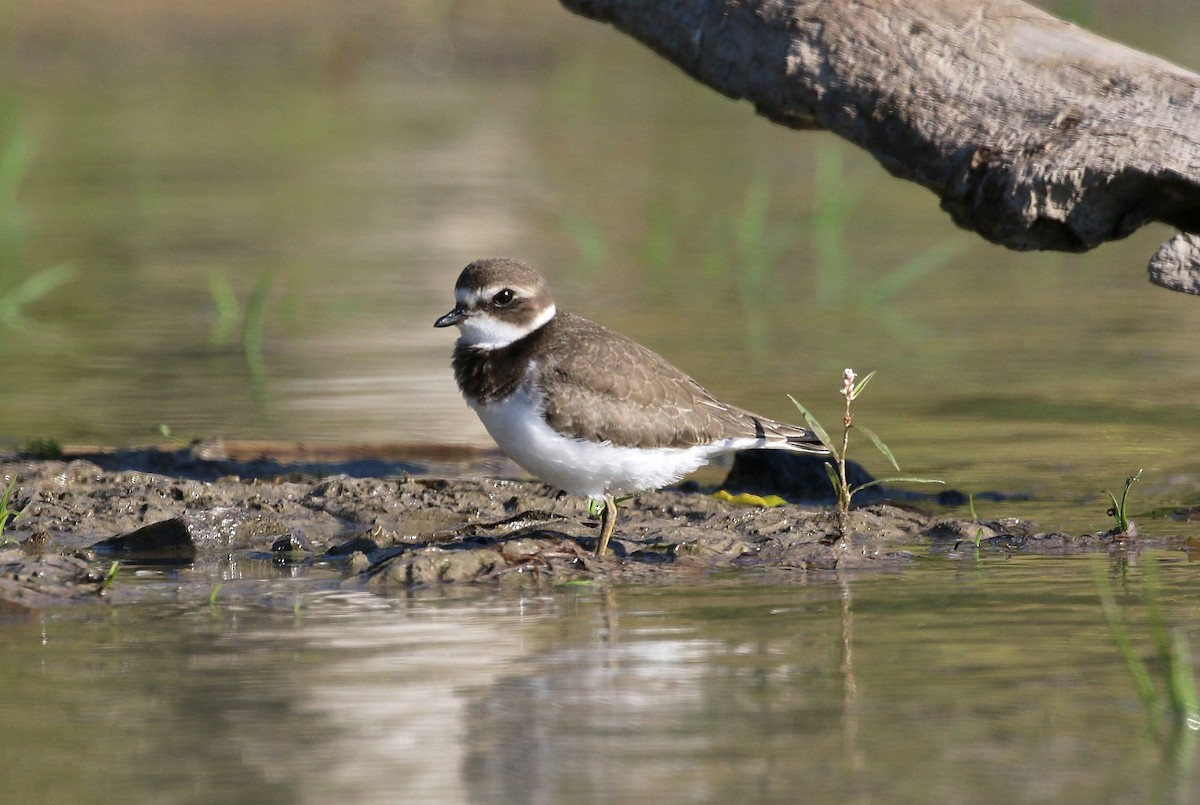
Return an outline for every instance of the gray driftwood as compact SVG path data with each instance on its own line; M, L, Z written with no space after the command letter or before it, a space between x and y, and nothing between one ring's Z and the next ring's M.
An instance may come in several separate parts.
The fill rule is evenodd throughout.
M1150 261L1150 280L1175 290L1200 294L1200 208L1200 76L1165 61L1105 39L1015 0L560 0L571 11L609 23L647 45L702 82L732 98L749 100L760 114L787 127L828 129L871 152L890 173L930 188L956 223L1009 248L1083 251L1128 235L1147 222L1160 221L1180 230Z

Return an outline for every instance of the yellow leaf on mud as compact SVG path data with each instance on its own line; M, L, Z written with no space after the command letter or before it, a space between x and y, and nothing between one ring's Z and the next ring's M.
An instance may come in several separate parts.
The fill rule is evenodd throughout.
M714 498L739 505L755 506L765 508L770 508L784 505L787 501L776 495L761 496L747 493L741 493L734 495L725 490L721 490L713 494Z

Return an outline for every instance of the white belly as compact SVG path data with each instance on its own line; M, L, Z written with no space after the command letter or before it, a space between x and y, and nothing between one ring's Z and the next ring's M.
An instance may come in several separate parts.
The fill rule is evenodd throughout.
M540 406L526 388L505 400L484 405L472 405L488 432L507 455L529 472L549 484L575 495L596 499L608 494L616 496L631 494L671 484L700 467L717 454L750 445L723 443L687 448L634 448L565 437L553 430L542 417Z

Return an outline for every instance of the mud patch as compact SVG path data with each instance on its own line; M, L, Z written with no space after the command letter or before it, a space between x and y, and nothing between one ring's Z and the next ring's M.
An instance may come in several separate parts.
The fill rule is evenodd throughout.
M645 494L623 504L609 557L594 557L599 524L587 519L583 502L531 481L423 477L404 472L392 477L316 476L311 464L296 467L262 459L242 465L228 458L214 464L190 451L126 451L127 465L108 453L100 463L91 457L54 461L7 460L0 462L0 474L19 477L12 504L18 511L0 545L0 599L25 610L67 601L97 600L110 562L184 565L189 583L209 587L231 575L230 563L251 561L297 579L318 566L342 583L380 590L467 583L532 584L603 582L662 583L720 571L766 569L797 572L902 568L918 552L958 559L984 554L1041 553L1128 549L1129 543L1107 535L1038 534L1029 524L1014 520L974 521L943 519L922 508L878 502L850 513L843 523L825 507L792 503L772 508L748 508L721 501L693 486Z

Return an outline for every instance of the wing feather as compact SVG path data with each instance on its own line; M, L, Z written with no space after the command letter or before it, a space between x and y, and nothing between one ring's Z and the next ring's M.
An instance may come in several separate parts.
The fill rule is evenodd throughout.
M546 363L540 367L543 388L547 395L546 420L557 430L579 438L607 441L617 445L683 448L728 439L762 439L771 445L806 451L820 451L818 440L810 430L783 423L722 403L696 381L652 351L615 332L580 317L561 312L541 331L542 343L538 353Z

